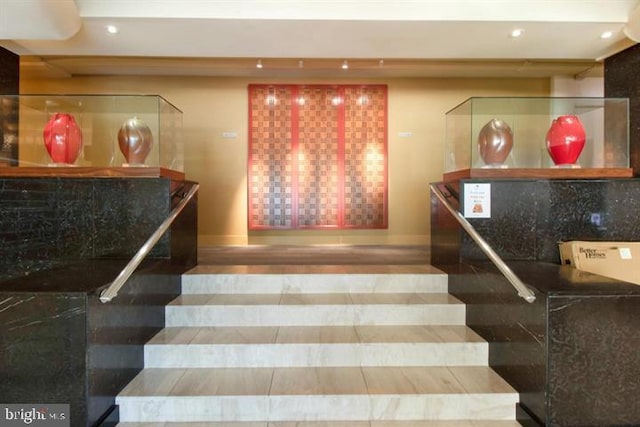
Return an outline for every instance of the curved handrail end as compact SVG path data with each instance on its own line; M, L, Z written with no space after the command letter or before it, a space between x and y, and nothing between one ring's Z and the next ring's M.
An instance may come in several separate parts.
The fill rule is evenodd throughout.
M536 301L536 297L533 295L524 295L520 293L518 295L523 298L526 302L531 303L535 302Z
M130 277L143 260L149 253L153 247L167 230L172 223L199 189L199 184L194 183L188 192L183 195L181 200L175 208L171 211L169 215L147 240L110 285L100 293L99 300L103 303L109 302L116 297L119 290Z
M461 226L476 243L483 252L493 263L517 292L519 296L529 303L533 303L536 298L532 290L525 285L492 248L480 235L466 218L459 212L453 208L442 191L433 184L430 184L430 191L434 194L447 210L458 222Z
M99 298L100 302L105 303L110 302L115 296L116 295L112 296L114 297L106 295L107 293L107 288L100 293L100 294Z

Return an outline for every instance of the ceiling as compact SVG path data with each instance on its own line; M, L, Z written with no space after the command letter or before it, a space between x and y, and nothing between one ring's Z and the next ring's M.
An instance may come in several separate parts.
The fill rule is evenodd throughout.
M20 55L22 77L62 77L100 74L303 77L351 76L366 77L408 77L431 76L466 77L535 77L557 75L580 77L602 75L602 60L640 40L640 0L228 0L0 0L0 45ZM110 35L106 30L107 25L116 25L119 32ZM523 29L522 37L511 37L513 29ZM607 31L612 33L610 38L600 38ZM349 70L340 68L346 59ZM260 59L263 69L255 68Z

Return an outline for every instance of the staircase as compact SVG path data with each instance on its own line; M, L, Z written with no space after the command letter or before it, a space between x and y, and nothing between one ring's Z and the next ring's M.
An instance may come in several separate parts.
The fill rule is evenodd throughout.
M447 276L428 266L366 267L317 267L300 273L286 266L264 273L265 267L230 267L198 266L183 277L183 293L166 308L166 327L145 346L145 368L117 397L120 413L120 426L178 426L185 422L195 426L291 427L332 426L373 427L396 426L519 426L515 420L516 392L488 367L488 344L465 326L465 306L447 292Z

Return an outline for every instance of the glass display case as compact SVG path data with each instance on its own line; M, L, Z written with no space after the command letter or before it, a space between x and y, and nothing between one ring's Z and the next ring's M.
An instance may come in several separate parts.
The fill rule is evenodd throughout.
M182 111L160 96L152 95L1 95L0 103L0 174L16 169L35 168L50 168L49 174L77 169L94 168L104 170L120 170L123 175L143 174L142 170L161 169L183 172Z
M517 171L533 170L560 171L594 169L619 170L625 176L632 173L629 167L629 107L627 98L551 98L476 97L468 99L446 113L446 136L444 174L459 171L481 171L484 176L505 174L507 170L511 176L517 176Z

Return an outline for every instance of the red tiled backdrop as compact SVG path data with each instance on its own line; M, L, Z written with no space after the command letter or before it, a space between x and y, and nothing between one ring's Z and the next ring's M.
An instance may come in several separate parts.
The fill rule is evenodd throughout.
M387 228L387 87L383 85L249 85L249 109L248 222L250 230L316 228Z

